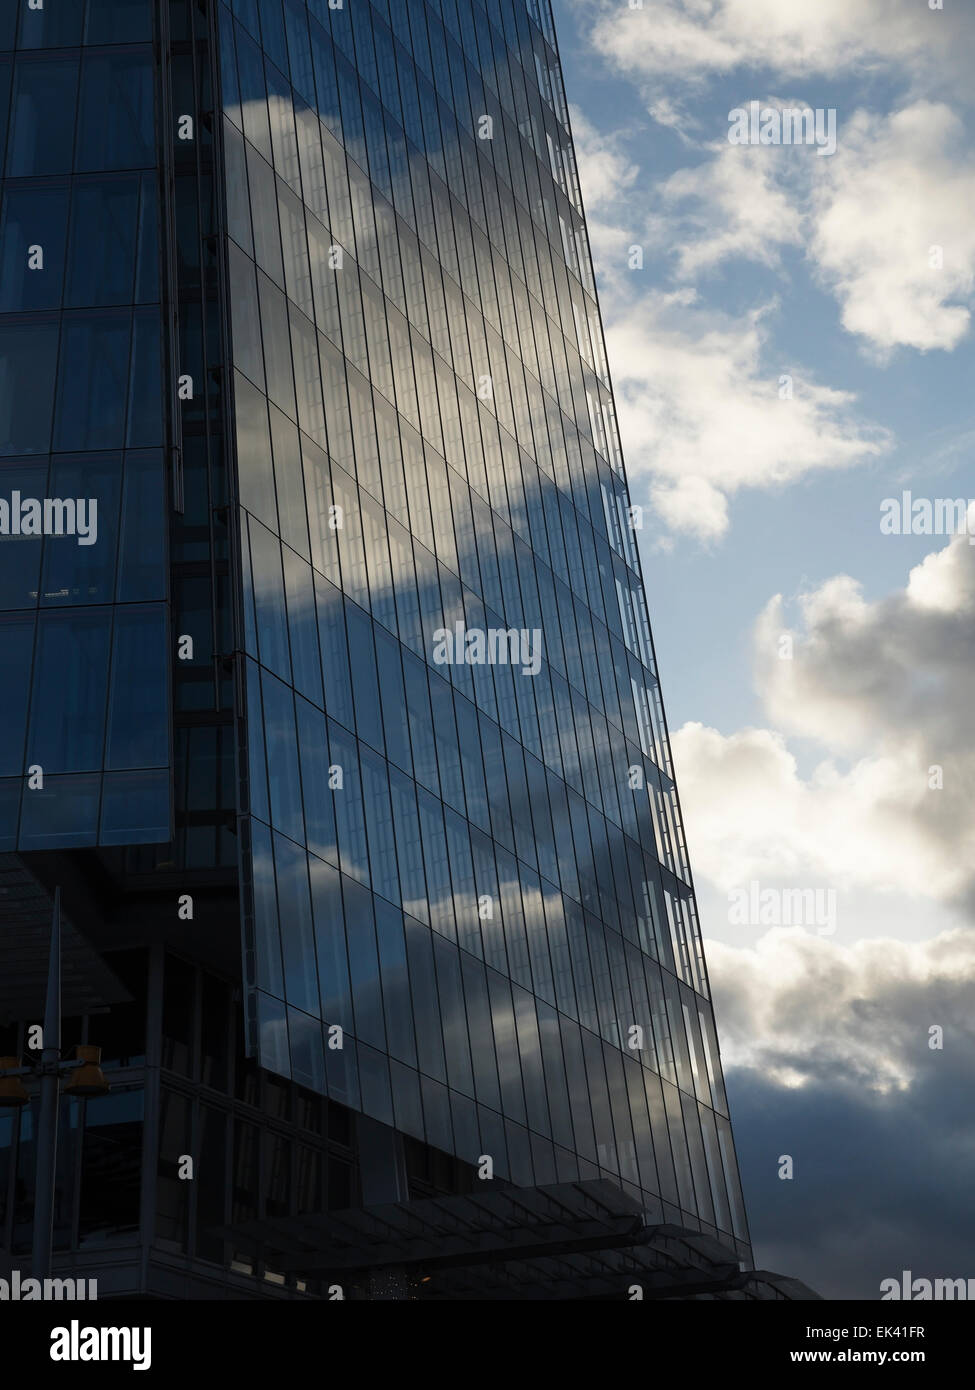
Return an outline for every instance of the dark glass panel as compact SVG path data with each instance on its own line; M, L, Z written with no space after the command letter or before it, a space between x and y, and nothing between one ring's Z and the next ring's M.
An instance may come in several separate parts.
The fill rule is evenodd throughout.
M106 845L169 843L172 835L170 813L170 782L168 770L107 773L103 785L100 842Z
M30 7L29 0L23 0L19 7L21 11L21 21L18 44L21 49L70 47L80 45L85 14L85 5L79 0L69 0L69 4L58 0L42 0L42 8Z
M64 270L68 198L68 188L11 188L5 193L0 221L0 312L53 308L60 305Z
M16 61L13 84L10 135L7 151L6 174L11 177L70 173L72 168L79 61L77 54L39 58L22 56ZM105 123L105 108L99 113Z
M189 1200L192 1184L179 1176L184 1156L192 1153L191 1118L191 1102L163 1087L160 1105L160 1132L157 1168L157 1193L155 1227L155 1240L166 1249L182 1252L187 1248Z
M302 777L306 840L312 854L337 864L337 846L333 800L334 796L328 784L329 754L325 716L300 697L296 702L298 722L299 754Z
M132 358L126 443L129 448L144 448L162 444L163 426L162 415L164 394L161 352L162 347L160 318L157 311L141 309L135 312L133 323Z
M19 847L24 850L32 850L90 846L96 843L100 787L101 779L98 773L63 776L45 776L43 789L25 790L22 808Z
M163 1005L163 1025L162 1062L166 1068L190 1076L193 1070L193 1043L195 1000L195 972L192 966L176 957L167 954L165 961Z
M21 776L24 769L24 745L32 651L34 638L34 623L32 617L12 617L0 614L0 644L4 653L5 678L0 682L0 776ZM0 557L6 547L0 542Z
M88 10L85 42L90 45L100 45L145 42L150 42L153 37L153 11L151 0L88 0Z
M28 761L41 766L46 774L88 770L101 767L105 724L109 642L111 621L110 609L45 613L40 616L34 665Z
M121 1066L144 1065L145 1058L148 981L148 952L143 949L111 952L105 956L106 964L132 997L130 1002L113 1004L108 1011L91 1020L89 1035L91 1042L102 1048L102 1065L104 1069L116 1069Z
M78 136L75 166L78 171L144 168L155 164L154 131L154 80L151 54L129 53L85 53L79 103Z
M74 190L65 303L67 307L86 307L130 304L133 297L140 186L138 178L114 178L94 180L78 180Z
M125 455L117 596L118 602L133 602L165 598L167 586L167 575L165 565L166 541L166 485L162 455L157 452L130 452Z
M0 455L47 453L50 447L58 341L58 324L53 322L0 326Z
M285 976L285 992L288 1002L307 1014L318 1011L318 994L315 952L312 924L306 849L277 833L274 837L274 856L280 920L286 925L281 937Z
M59 451L112 449L123 446L130 361L131 312L105 312L98 314L73 315L65 319L60 360L57 416L55 425L54 450Z
M23 784L21 777L0 779L0 847L4 852L14 850L17 844L17 834L21 795Z
M53 459L47 497L63 500L67 509L65 528L68 534L45 537L41 605L62 607L111 603L115 589L115 570L121 479L121 455L94 456L58 456ZM81 535L82 528L89 533L86 537ZM70 535L71 526L79 533Z
M140 606L130 609L120 608L116 616L110 693L108 735L105 767L115 769L163 767L168 761L168 693L167 626L165 609L157 606Z
M141 1089L116 1090L107 1096L90 1099L85 1105L79 1224L79 1239L81 1247L110 1242L130 1241L138 1230L141 1181L144 1097Z
M197 1147L194 1175L197 1196L196 1215L196 1256L202 1259L223 1263L224 1244L217 1232L226 1222L227 1179L226 1174L228 1117L224 1113L204 1104L200 1110L200 1131Z

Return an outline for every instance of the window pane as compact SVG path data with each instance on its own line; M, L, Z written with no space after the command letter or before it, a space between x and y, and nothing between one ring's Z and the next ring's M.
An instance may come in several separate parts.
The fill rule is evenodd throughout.
M13 86L11 128L7 157L7 175L12 176L70 173L72 167L78 70L78 56L39 59L23 57L17 60ZM99 110L99 117L105 125L115 124L104 120L106 106Z
M127 438L127 446L138 448L156 446L162 444L162 405L163 401L160 324L157 310L138 310L134 316L132 350L132 359Z
M66 307L82 307L128 304L132 302L139 200L139 180L135 178L112 178L94 182L78 181L74 191L67 284Z
M18 45L21 49L73 47L80 44L84 17L84 5L77 0L73 3L61 4L48 2L42 9L30 8L25 4L21 5L21 23Z
M159 453L130 453L125 455L118 589L119 602L161 599L167 595L167 575L165 564L166 485L162 458Z
M4 654L5 677L0 683L0 776L20 776L23 771L24 740L30 667L34 633L33 617L12 617L0 616L0 646ZM0 546L0 555L5 547Z
M38 537L0 534L0 610L32 608L36 605L42 544ZM14 490L20 490L22 497L39 498L47 496L46 485L48 471L46 463L38 465L5 465L0 471L0 497L6 501Z
M150 0L88 0L88 17L85 41L89 45L123 43L149 42L153 39L152 9Z
M164 844L170 841L172 834L170 815L171 808L168 770L109 773L104 779L99 843L106 845L145 844Z
M81 545L78 536L45 537L42 604L60 606L111 602L115 585L115 556L118 527L121 457L116 455L101 459L57 457L53 460L48 495L75 507L75 526L84 525L90 536L97 536L97 543ZM79 499L86 509L80 513L77 505Z
M49 452L58 341L58 328L56 322L0 327L0 455L45 453Z
M2 252L0 263L0 312L58 307L60 303L65 253L65 231L67 220L68 188L10 189L5 196L0 224L0 245Z
M89 1099L85 1105L79 1231L81 1247L133 1235L139 1228L140 1182L143 1132L143 1091L132 1089Z
M123 445L128 380L131 315L127 312L93 316L71 316L65 320L59 376L60 384L54 447L56 451L117 448Z
M154 91L151 55L131 54L85 55L79 111L76 167L79 171L149 167L155 163L153 143Z
M43 790L24 791L19 848L25 850L94 846L97 841L97 823L101 777L99 773L46 777Z
M163 767L169 762L167 628L165 611L160 605L117 609L114 636L106 766L114 769Z
M108 610L96 610L42 613L39 621L34 671L29 747L29 764L39 764L46 774L100 768L102 760L111 615ZM65 691L71 691L71 699L65 700Z

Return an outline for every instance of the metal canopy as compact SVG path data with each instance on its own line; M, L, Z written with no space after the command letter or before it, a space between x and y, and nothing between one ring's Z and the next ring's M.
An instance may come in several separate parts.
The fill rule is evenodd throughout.
M39 1019L43 1013L50 946L53 898L35 878L17 854L0 854L0 1024L17 1019ZM71 1017L132 999L130 994L65 914L62 918L62 1016Z
M384 1270L401 1271L414 1297L451 1299L621 1297L631 1283L640 1285L644 1299L722 1294L756 1297L747 1291L752 1275L741 1270L735 1253L709 1237L675 1225L647 1225L640 1205L609 1180L597 1180L532 1188L503 1187L463 1196L447 1196L337 1212L246 1222L219 1232L238 1249L248 1250L278 1272L318 1278L368 1277Z

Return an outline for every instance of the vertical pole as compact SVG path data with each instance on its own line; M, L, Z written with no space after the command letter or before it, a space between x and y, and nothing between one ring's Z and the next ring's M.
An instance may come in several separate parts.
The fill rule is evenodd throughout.
M43 1027L43 1046L41 1060L40 1098L36 1145L35 1201L31 1276L42 1281L49 1276L52 1261L60 1079L59 1070L61 1047L61 924L60 889L56 887L52 923L47 991Z

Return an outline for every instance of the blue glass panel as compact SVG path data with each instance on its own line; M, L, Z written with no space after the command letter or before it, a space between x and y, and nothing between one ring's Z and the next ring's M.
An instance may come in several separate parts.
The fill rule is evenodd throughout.
M34 666L27 763L41 765L46 775L100 768L104 741L111 612L105 609L42 612L39 621ZM65 691L70 691L70 699L65 699Z
M111 449L123 446L130 363L129 356L131 312L104 311L100 314L73 315L65 319L62 340L54 446L56 451Z
M85 42L91 45L99 45L145 42L151 42L153 37L153 16L151 0L88 0L88 11Z
M56 57L19 57L15 66L12 95L10 136L7 151L7 176L45 175L71 173L72 165L79 60L76 54Z
M360 1042L357 1047L361 1096L361 1107L364 1113L388 1125L392 1124L393 1118L392 1097L389 1078L389 1065L385 1050L379 1052Z
M270 830L259 821L250 820L254 903L254 945L257 979L276 995L283 997L284 987L271 834Z
M391 1059L390 1064L390 1077L392 1090L394 1122L397 1129L410 1136L424 1140L424 1128L419 1086L419 1078L416 1071Z
M282 9L281 0L262 0L260 7L260 17L263 48L283 74L287 75L289 70L287 46Z
M258 1014L258 1025L260 1054L263 1064L278 1075L291 1078L291 1068L286 1006L279 1000L261 991L257 994Z
M0 4L0 50L12 50L15 46L18 15L21 8L20 0L3 0Z
M171 839L170 806L170 779L168 770L156 770L105 774L103 789L99 843L109 845L168 843Z
M333 766L337 769L341 784L335 783L334 804L342 870L363 883L369 883L369 867L357 741L333 722L329 720L329 743Z
M262 682L272 825L299 843L303 842L304 834L298 765L293 692L281 682L264 671Z
M343 876L342 884L346 917L349 927L347 934L356 1037L385 1050L386 1042L378 955L376 942L372 895L363 886Z
M85 53L79 103L78 136L75 164L77 171L143 168L154 165L154 80L151 54L123 53Z
M69 534L45 537L41 604L62 606L111 602L114 592L121 478L121 455L95 457L57 456L52 461L47 497L64 501L72 528L79 528L79 536ZM82 524L89 533L86 543L79 543Z
M21 778L0 779L0 852L7 852L16 849L21 795L23 782Z
M267 769L265 751L263 712L259 668L254 661L246 660L246 697L248 740L248 765L249 811L266 823L270 821Z
M319 706L323 704L322 682L317 619L312 571L310 566L286 546L282 547L287 597L287 619L290 636L295 688Z
M142 198L140 211L139 240L137 258L137 278L136 303L158 302L160 298L159 277L159 207L155 173L147 173L142 176Z
M164 767L169 761L167 623L163 606L139 606L130 608L119 608L116 612L105 767L115 769Z
M325 707L329 715L351 730L355 725L343 597L341 591L326 580L316 575L315 580L325 702Z
M308 1013L317 1012L319 1005L306 850L277 833L274 837L274 858L278 897L279 917L286 929L282 932L282 951L284 963L286 997L289 1003Z
M286 679L290 679L291 671L280 543L276 536L253 520L249 527L252 582L254 590L260 656L262 663Z
M387 763L369 749L361 747L362 790L368 839L372 889L390 901L399 903L399 882L395 841L389 793Z
M270 462L270 445L266 399L244 378L236 373L236 408L240 499L243 507L273 531L277 532L277 511Z
M325 1086L325 1073L321 1022L305 1013L289 1007L288 1020L294 1081L315 1091L322 1092Z
M440 1023L440 1007L437 992L430 930L409 917L405 918L409 972L413 1000L418 1058L421 1071L442 1080L446 1078L442 1033Z
M338 854L333 801L335 794L329 788L329 755L326 720L324 715L302 698L296 700L298 724L299 756L301 768L307 844L312 853L333 863L338 864Z
M158 312L154 310L137 310L134 316L127 438L126 442L129 448L155 447L162 443L163 428L162 415L164 393L161 354L161 326Z
M0 326L0 455L47 453L50 446L58 336L57 322Z
M46 777L43 789L23 793L19 849L32 850L91 846L96 843L101 776L93 773L85 775Z
M309 862L312 901L316 940L322 1018L327 1025L337 1025L347 1032L354 1032L354 1024L340 874L338 870L313 857Z
M18 44L21 49L70 47L80 45L86 6L77 0L72 3L60 3L56 0L48 0L42 9L29 8L27 2L20 6L22 13Z
M168 577L165 565L166 543L166 485L162 455L158 452L130 452L125 454L117 598L121 603L159 599L166 597Z
M4 516L4 506L8 513L5 526L0 526L0 610L34 607L37 601L42 542L38 537L6 534L10 529L9 511L15 500L12 496L13 491L19 491L22 498L43 498L47 496L46 483L48 469L46 463L29 465L17 464L0 466L0 521Z
M72 307L130 304L133 297L139 206L139 179L131 177L79 181L74 190L65 305Z
M20 776L24 768L24 748L30 668L34 636L34 625L32 617L12 617L0 614L0 641L4 655L5 678L0 682L0 776Z
M49 308L60 305L64 269L68 199L68 188L9 188L4 196L0 233L0 312Z

